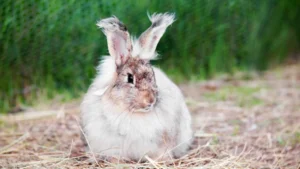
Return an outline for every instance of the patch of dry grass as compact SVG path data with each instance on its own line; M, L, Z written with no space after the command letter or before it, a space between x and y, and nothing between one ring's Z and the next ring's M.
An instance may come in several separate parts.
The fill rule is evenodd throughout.
M193 116L193 126L195 133L195 139L191 151L186 155L171 162L157 162L153 159L147 158L149 162L141 163L120 161L113 163L106 161L93 162L93 155L84 152L83 144L80 139L80 129L78 123L78 103L70 103L61 108L51 108L51 111L39 110L13 115L0 116L0 168L93 168L97 167L118 168L189 168L193 167L206 168L300 168L300 64L283 68L279 71L271 71L249 79L217 79L201 83L182 84L181 87L187 99L188 104ZM259 104L250 103L253 98L260 100Z

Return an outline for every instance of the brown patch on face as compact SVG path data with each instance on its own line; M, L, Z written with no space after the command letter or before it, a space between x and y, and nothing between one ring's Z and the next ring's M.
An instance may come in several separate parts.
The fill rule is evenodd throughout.
M154 92L146 90L142 90L144 91L140 91L138 96L137 96L135 100L136 100L136 101L139 105L141 107L145 108L149 106L151 106L151 104L155 101L155 97Z
M115 104L119 105L123 105L129 109L139 111L146 111L150 110L155 103L157 94L157 89L154 72L149 62L138 58L129 57L129 59L122 65L117 67L117 77L114 86L112 86L110 93L111 97L114 101ZM129 75L134 77L133 83L128 81Z

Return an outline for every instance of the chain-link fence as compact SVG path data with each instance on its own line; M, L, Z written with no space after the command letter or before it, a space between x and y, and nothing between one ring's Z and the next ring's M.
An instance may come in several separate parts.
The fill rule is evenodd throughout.
M269 63L275 63L283 60L289 51L297 49L299 40L299 22L297 23L299 16L299 3L295 1L277 1L269 0L263 1L255 0L249 1L235 0L225 1L217 0L213 1L209 0L191 1L180 0L170 1L94 1L28 0L7 0L0 3L0 72L1 76L0 89L0 110L6 110L25 101L32 101L41 90L46 91L50 97L59 92L69 92L73 98L81 92L86 90L88 85L95 74L95 67L100 59L100 55L108 55L105 37L95 25L96 21L102 18L115 15L126 24L131 34L137 36L147 28L150 24L146 13L161 12L175 12L177 20L167 31L157 47L162 59L154 63L164 67L172 77L188 79L192 78L205 78L218 72L231 72L237 69L266 68Z

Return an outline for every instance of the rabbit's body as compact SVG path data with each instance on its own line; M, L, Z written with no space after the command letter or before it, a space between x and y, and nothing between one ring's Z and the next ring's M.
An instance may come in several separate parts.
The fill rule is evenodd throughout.
M138 160L146 154L150 152L150 156L158 157L161 155L169 156L167 149L174 149L173 154L178 157L186 152L191 139L191 131L190 124L191 118L189 112L186 107L180 91L176 85L172 82L158 69L154 67L154 72L157 84L160 99L154 108L151 112L142 112L136 113L128 112L124 112L104 97L101 94L107 86L103 85L114 79L102 79L100 75L97 77L86 95L82 104L82 119L86 138L91 148L93 153L104 155L106 156L123 157ZM113 67L114 63L111 58L107 58L103 63L107 67L109 63ZM174 147L178 145L178 149Z
M187 108L180 90L160 69L153 67L146 61L134 57L128 58L124 63L119 65L115 57L106 57L99 66L99 74L93 82L84 98L81 106L82 118L82 125L85 138L92 153L102 156L108 157L123 158L133 160L144 159L145 154L152 158L157 159L161 157L162 159L179 157L187 151L191 141L192 135L190 114ZM137 42L130 42L136 44ZM121 57L121 64L123 58Z

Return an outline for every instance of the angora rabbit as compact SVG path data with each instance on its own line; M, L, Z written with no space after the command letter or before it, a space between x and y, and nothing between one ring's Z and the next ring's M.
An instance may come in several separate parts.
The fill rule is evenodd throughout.
M150 60L157 58L155 50L160 39L163 35L167 27L173 23L174 19L174 14L165 13L163 14L153 14L150 18L152 25L136 40L132 39L124 24L115 17L112 17L100 20L97 24L103 31L107 38L108 48L110 56L105 57L98 68L99 72L85 96L81 106L81 124L88 147L92 153L102 157L135 160L144 160L148 157L157 160L167 160L171 158L177 158L187 153L189 147L192 139L191 121L191 117L184 100L184 98L179 88L159 69L150 65Z

